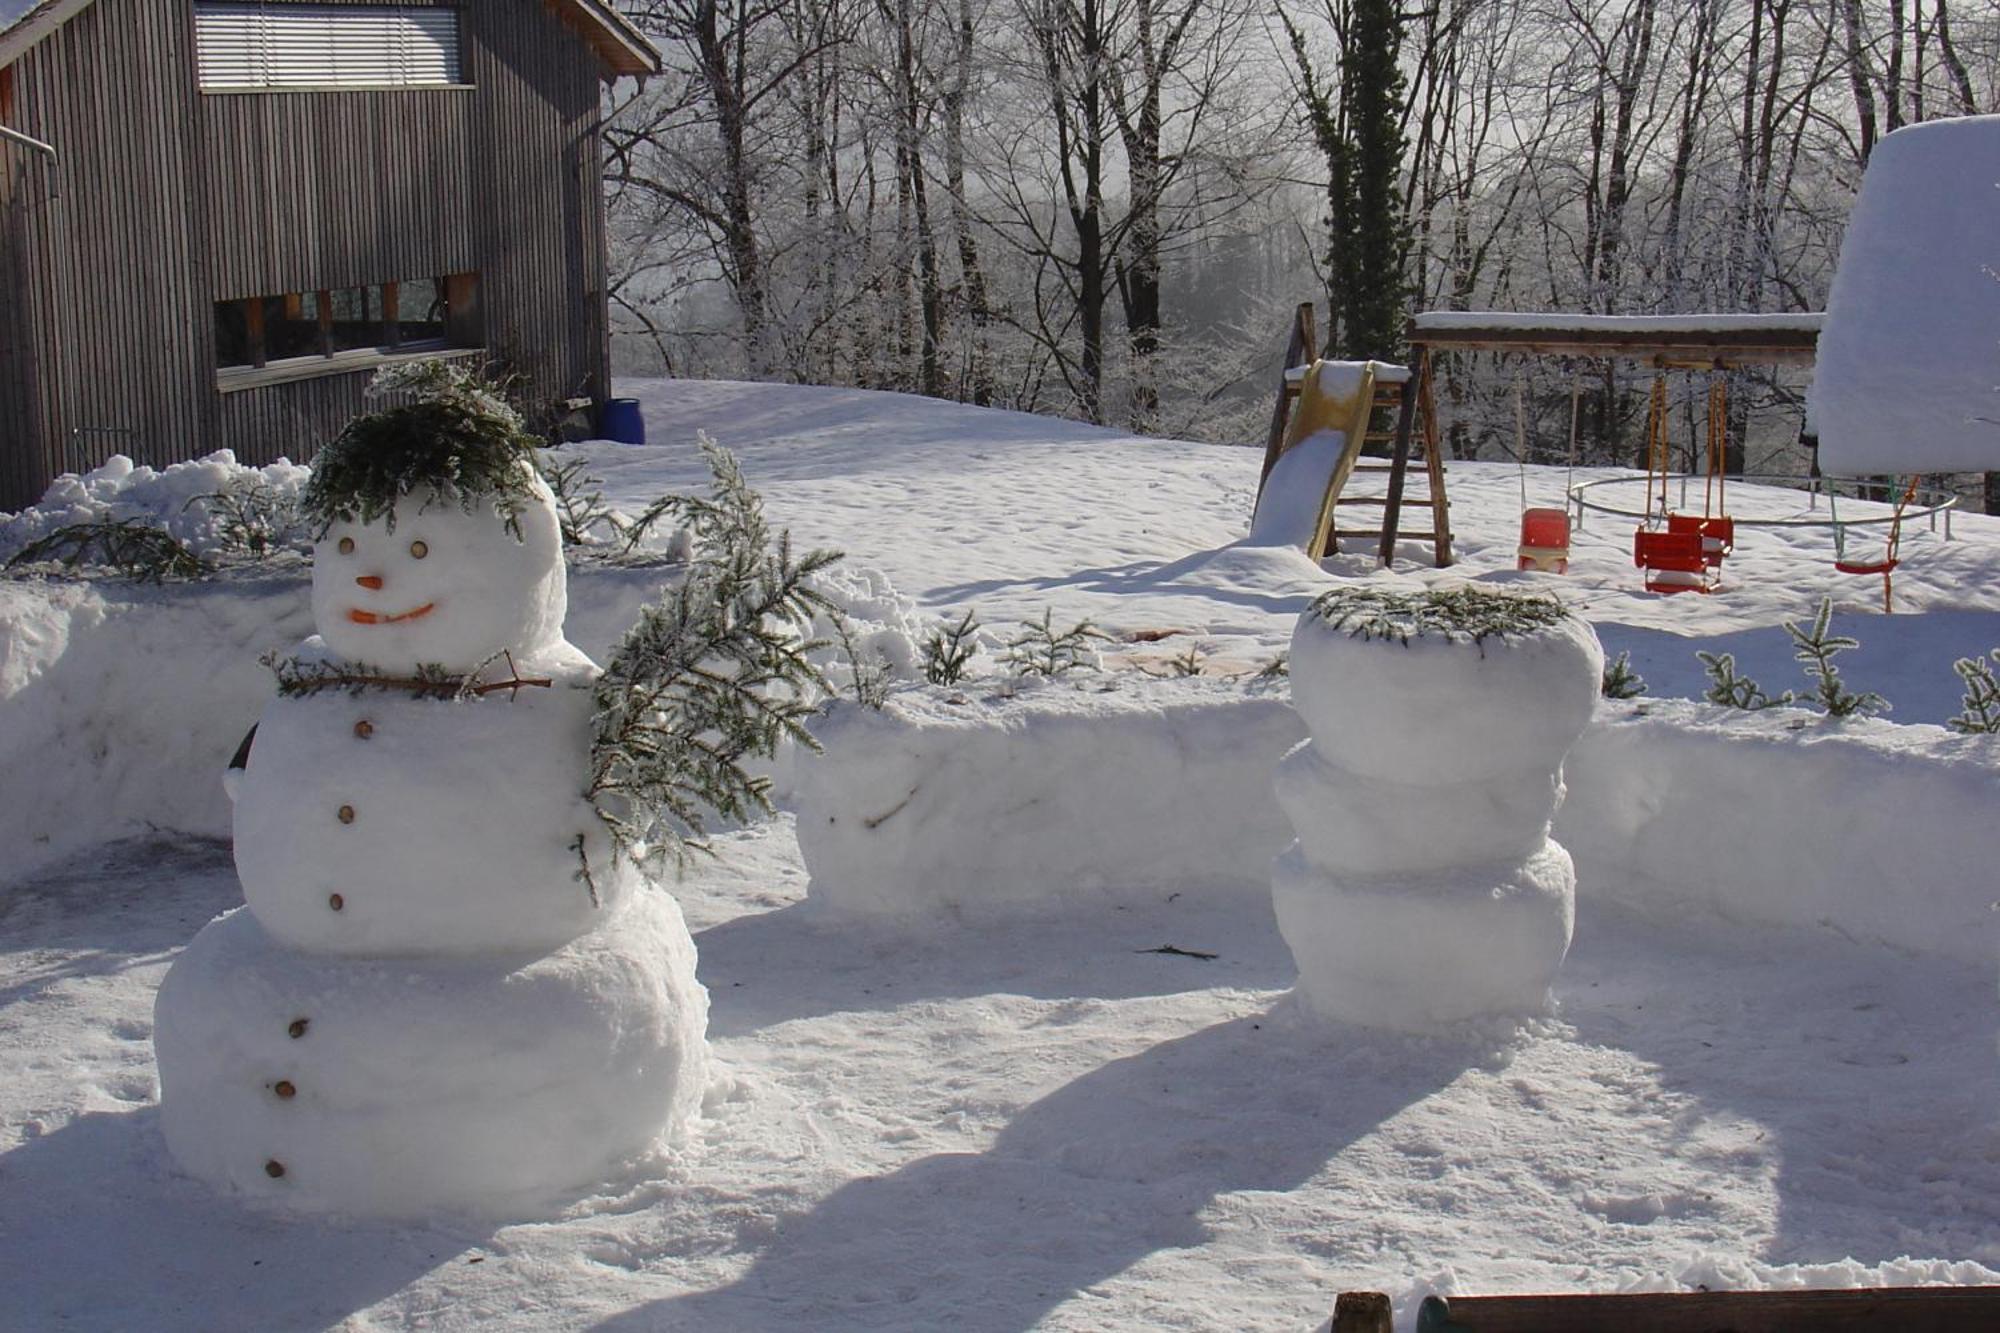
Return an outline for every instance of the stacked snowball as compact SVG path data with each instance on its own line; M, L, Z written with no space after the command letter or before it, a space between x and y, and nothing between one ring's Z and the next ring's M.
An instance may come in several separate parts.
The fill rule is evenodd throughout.
M305 1208L382 1216L536 1213L611 1175L691 1113L703 1089L707 995L695 979L695 950L676 903L614 858L585 791L595 664L562 637L566 592L553 496L535 479L515 537L492 506L398 501L393 522L336 522L315 545L313 606L319 632L296 650L299 669L404 678L425 664L532 683L462 699L420 697L404 689L324 689L272 701L257 728L245 768L231 775L237 867L248 905L208 924L167 974L155 1007L165 1140L183 1169L223 1187Z
M1311 736L1281 761L1275 788L1298 839L1274 866L1274 899L1279 925L1300 969L1298 992L1307 1010L1324 1019L1419 1032L1480 1015L1538 1012L1571 940L1575 875L1568 853L1547 835L1563 793L1561 761L1589 720L1601 682L1603 653L1590 626L1566 613L1530 630L1480 636L1434 626L1417 633L1365 634L1339 626L1317 606L1296 625L1290 659L1293 702Z

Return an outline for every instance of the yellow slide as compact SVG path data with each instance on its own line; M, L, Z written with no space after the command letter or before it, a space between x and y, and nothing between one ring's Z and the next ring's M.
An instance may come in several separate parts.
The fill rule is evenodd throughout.
M1307 554L1316 559L1328 553L1336 501L1351 476L1365 441L1374 397L1376 362L1332 362L1318 359L1306 368L1300 387L1298 401L1288 423L1280 458L1300 443L1321 432L1339 433L1343 439L1322 493Z

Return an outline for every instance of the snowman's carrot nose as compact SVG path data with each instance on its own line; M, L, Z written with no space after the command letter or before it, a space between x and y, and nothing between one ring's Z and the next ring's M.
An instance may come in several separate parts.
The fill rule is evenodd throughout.
M355 582L360 586L372 590L379 590L383 585L382 577L374 575L356 576Z

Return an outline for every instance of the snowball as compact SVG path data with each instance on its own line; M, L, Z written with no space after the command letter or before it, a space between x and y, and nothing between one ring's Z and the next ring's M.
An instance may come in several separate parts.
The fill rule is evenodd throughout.
M469 699L421 699L396 691L331 689L270 702L262 716L238 791L234 822L236 863L246 899L267 930L292 947L339 954L453 954L553 948L592 928L629 888L630 872L617 870L600 820L582 794L588 782L594 669L576 653L580 665L550 675L553 684ZM593 906L573 843L583 836L602 908Z
M1350 771L1330 761L1315 742L1298 745L1280 762L1275 788L1279 803L1297 833L1303 853L1312 864L1338 873L1367 876L1414 874L1471 862L1526 858L1541 849L1565 790L1559 773L1530 768L1463 783L1421 786L1387 781Z
M1839 475L2000 470L2000 354L2000 278L1995 277L1996 235L2000 235L2000 115L1932 121L1905 127L1883 138L1873 149L1846 232L1828 300L1808 402L1824 470Z
M1550 841L1537 854L1517 864L1491 862L1413 877L1333 877L1311 866L1296 846L1276 860L1273 877L1274 905L1280 930L1300 969L1297 992L1308 1011L1325 1020L1421 1033L1481 1015L1532 1015L1546 1008L1549 987L1567 951L1573 930L1575 875L1569 854Z
M1489 636L1480 642L1431 632L1408 640L1362 638L1310 612L1299 618L1291 643L1290 668L1293 702L1317 745L1330 760L1350 770L1397 783L1455 784L1537 768L1553 771L1589 721L1602 684L1603 652L1590 625L1573 615L1528 633Z
M595 932L547 956L423 962L327 959L285 948L242 909L210 922L175 963L157 993L155 1033L166 1143L183 1171L226 1190L289 1207L389 1217L428 1217L444 1211L515 1217L551 1211L568 1196L605 1180L692 1114L704 1089L707 994L695 979L695 951L676 903L665 893L647 893Z
M532 495L517 516L518 538L486 500L476 500L470 514L448 499L407 497L396 505L393 531L388 523L335 522L315 543L313 554L313 614L320 634L335 656L405 673L427 663L464 673L505 651L521 663L533 663L560 653L567 600L560 531L553 495L524 462Z

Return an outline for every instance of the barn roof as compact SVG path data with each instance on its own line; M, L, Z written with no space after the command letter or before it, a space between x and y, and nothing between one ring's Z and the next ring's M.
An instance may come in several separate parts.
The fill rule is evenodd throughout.
M586 43L611 74L640 76L657 73L661 66L660 54L611 0L543 0ZM0 0L0 67L4 67L94 1L90 0Z

